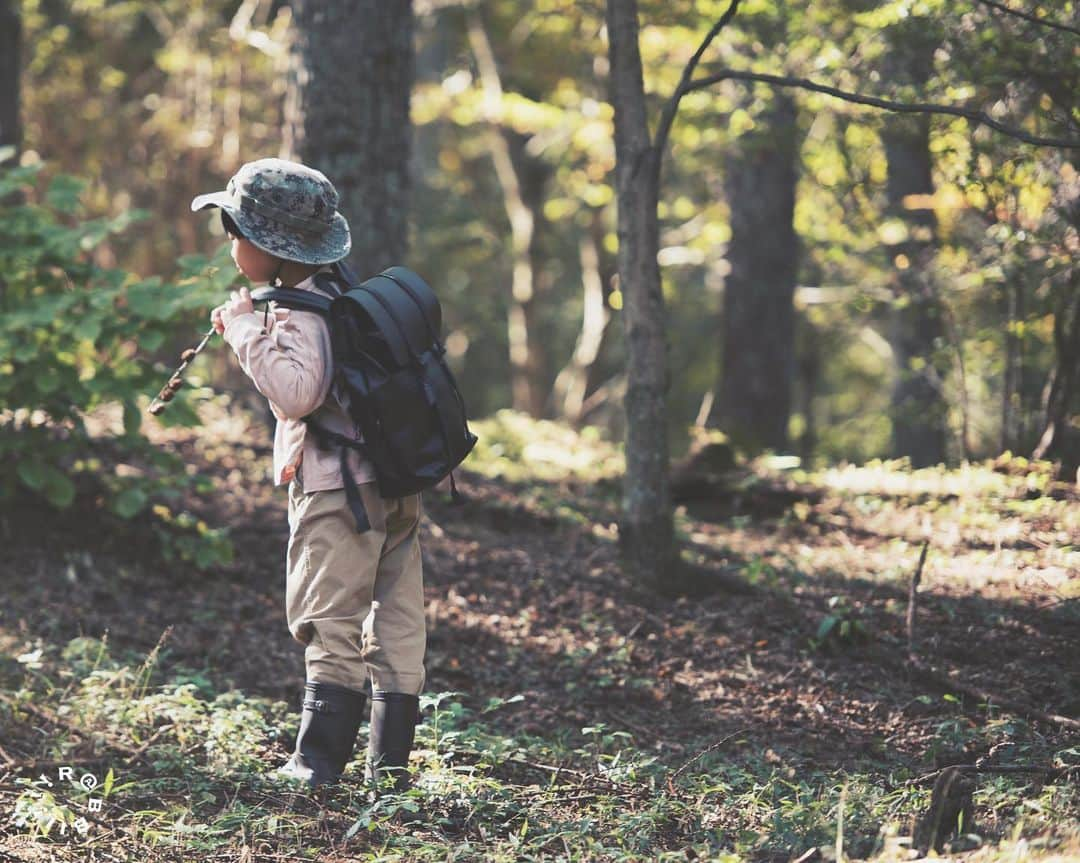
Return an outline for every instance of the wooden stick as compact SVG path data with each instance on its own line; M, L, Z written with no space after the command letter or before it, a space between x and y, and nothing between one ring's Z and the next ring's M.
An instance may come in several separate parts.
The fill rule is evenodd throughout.
M934 667L924 664L919 659L909 660L907 668L923 677L942 689L955 691L981 702L993 703L1011 712L1030 717L1052 724L1080 730L1080 720L1047 712L1018 700L995 693L991 693L974 686L960 682Z
M921 576L927 555L930 540L924 540L916 570L910 582L906 623L909 660L914 661L916 657L915 646L915 624L917 601L917 591L921 580Z
M161 413L172 396L179 387L180 376L187 367L205 347L216 331L212 326L204 335L198 345L193 349L188 349L183 352L181 365L175 370L159 393L150 404L148 412L156 416ZM171 385L176 381L176 387Z
M693 763L709 753L718 749L732 739L746 733L746 729L740 729L727 735L704 749L690 759L668 777L667 783L669 791L673 794L677 794L674 784L674 780L680 775Z

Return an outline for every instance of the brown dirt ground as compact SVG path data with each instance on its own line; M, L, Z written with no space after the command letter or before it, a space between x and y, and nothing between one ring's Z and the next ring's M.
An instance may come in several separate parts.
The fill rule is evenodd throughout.
M865 513L850 496L828 493L802 518L745 518L715 523L683 515L691 546L716 576L717 590L695 597L661 597L628 583L620 572L615 544L602 528L616 519L611 484L558 483L548 490L592 511L595 524L579 525L523 505L520 487L460 470L455 475L468 504L451 506L443 489L426 492L422 541L428 612L427 692L460 690L467 705L521 693L526 700L491 714L498 730L546 735L599 722L630 732L635 743L678 765L708 742L741 729L750 749L789 765L839 766L867 761L930 770L934 725L958 709L939 697L946 689L905 667L907 585L920 551L915 529L926 503L897 501L890 512ZM219 494L187 503L211 525L231 524L237 560L208 574L160 564L138 524L123 533L106 532L86 513L58 520L30 507L5 513L4 603L0 611L0 649L9 654L36 639L61 644L76 636L107 636L114 652L126 648L145 655L171 625L163 661L203 670L218 685L295 703L303 681L302 649L290 639L283 615L286 492L266 482L269 442L264 429L223 420L210 436L183 430L158 431L158 441L218 478ZM957 681L1042 712L1076 718L1080 712L1076 601L1061 598L1061 575L1032 522L1000 548L973 529L954 527L934 538L924 575L918 618L920 655ZM843 650L814 652L808 644L836 594L845 594L871 638ZM976 699L960 695L961 718L975 725L986 716ZM3 742L13 759L33 756L31 736ZM1077 737L1060 723L1034 722L1048 738ZM775 569L752 584L743 575L764 561Z

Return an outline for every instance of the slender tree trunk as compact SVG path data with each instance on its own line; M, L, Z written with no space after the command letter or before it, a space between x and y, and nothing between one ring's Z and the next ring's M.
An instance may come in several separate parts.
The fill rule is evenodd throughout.
M390 265L402 263L406 252L411 136L409 105L414 69L412 0L291 0L294 28L284 116L283 154L323 171L333 181L341 198L340 209L349 220L353 241L350 260L359 276L371 275Z
M947 433L947 405L942 387L948 372L943 347L946 334L944 313L930 275L937 249L936 220L933 211L924 201L934 193L928 115L892 115L885 119L883 138L888 166L887 175L888 215L904 223L908 237L891 248L894 267L894 287L897 299L892 312L890 340L896 361L897 373L891 394L892 448L895 456L909 456L914 468L945 462ZM933 23L924 18L909 18L889 29L890 50L885 60L885 74L897 85L923 89L933 68L933 53L939 41Z
M1080 392L1080 289L1075 278L1060 292L1054 318L1054 339L1056 360L1046 401L1046 420L1043 433L1033 452L1033 459L1053 458L1060 460L1064 477L1070 477L1080 466L1080 435L1069 429L1069 417L1076 409L1077 397Z
M598 357L605 332L611 316L605 300L601 267L602 227L601 211L593 209L590 215L591 222L588 230L582 232L579 241L579 254L582 276L583 298L583 310L581 327L571 359L556 378L551 393L555 414L567 421L575 424L581 421L590 371Z
M649 136L638 35L637 0L608 0L606 14L609 43L611 100L614 107L618 225L618 267L624 303L623 314L627 351L627 388L624 404L626 422L624 496L618 539L624 564L636 580L655 586L661 585L677 568L669 485L669 453L666 422L666 392L669 385L665 311L658 263L659 237L657 214L659 176L656 151Z
M1080 270L1074 265L1057 291L1054 320L1055 365L1048 383L1043 431L1033 453L1034 458L1053 458L1060 461L1062 478L1080 480L1080 434L1075 427L1075 418L1080 408ZM1053 204L1063 220L1074 228L1080 228L1080 180L1075 172L1080 171L1080 160L1073 154L1069 159L1074 171L1072 179L1059 185L1055 192Z
M891 323L891 338L897 365L897 375L891 395L893 453L897 456L909 456L913 467L922 467L946 461L947 406L942 389L944 361L936 350L943 342L945 334L943 315L929 272L936 252L935 217L929 207L910 208L910 196L930 196L933 192L928 120L924 117L888 117L884 139L888 165L887 193L891 215L904 221L909 238L892 248L896 289L899 301L893 311Z
M512 269L508 324L512 407L537 418L544 415L547 386L547 351L537 323L543 279L538 229L543 222L542 211L545 187L550 172L524 151L523 142L513 141L513 132L502 127L503 86L496 59L479 11L469 10L468 15L468 36L479 73L484 95L484 114L489 125L487 139L510 226Z
M818 439L816 420L814 412L814 397L820 377L822 364L821 339L817 328L808 315L804 315L799 328L803 335L802 343L798 352L798 371L800 387L800 408L804 421L804 428L798 443L800 457L804 465L810 465Z
M798 243L793 224L798 153L797 113L794 101L787 94L776 92L770 109L760 119L760 130L743 136L729 154L724 183L731 214L732 235L728 256L732 271L725 281L720 396L708 425L721 427L739 448L787 451L792 383L795 372L794 335L795 316L793 302L797 271Z
M0 163L7 161L2 154L6 147L13 147L16 157L21 147L21 128L19 120L21 19L17 0L0 0Z
M1000 451L1017 451L1019 438L1018 421L1022 412L1022 391L1021 387L1023 364L1023 345L1015 330L1015 324L1024 319L1023 302L1023 286L1019 279L1015 279L1005 286L1006 323L1005 344L1006 352L1003 388Z

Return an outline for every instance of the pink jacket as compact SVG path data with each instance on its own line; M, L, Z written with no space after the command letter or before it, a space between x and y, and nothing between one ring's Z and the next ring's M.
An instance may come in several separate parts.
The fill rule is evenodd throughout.
M332 393L333 371L330 336L325 322L317 313L290 309L283 321L275 318L273 302L268 316L261 310L231 318L222 336L233 349L244 372L250 377L258 391L266 397L277 420L273 453L274 482L278 486L293 479L301 465L300 478L304 493L342 488L339 447L321 450L301 418L315 411L314 419L329 430L364 440L346 411L347 399L335 389ZM374 466L358 451L349 449L349 463L358 484L375 480ZM295 288L323 293L316 288L313 276L297 284Z

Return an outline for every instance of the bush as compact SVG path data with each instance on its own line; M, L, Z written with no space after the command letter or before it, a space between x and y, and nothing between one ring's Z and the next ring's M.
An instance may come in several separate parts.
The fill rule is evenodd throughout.
M113 218L87 219L79 199L86 183L69 175L58 175L45 184L39 179L40 165L7 169L0 179L0 233L0 467L0 502L30 492L57 509L70 508L84 484L116 516L128 520L146 510L155 498L174 498L198 477L189 477L176 456L153 447L140 432L147 395L156 391L168 369L148 360L176 333L193 328L236 277L223 252L211 262L199 255L181 258L177 280L169 283L156 276L147 278L95 263L93 251L148 215L135 209ZM123 431L89 433L87 415L106 405L122 405ZM198 420L187 393L181 392L170 408L168 422L190 424ZM120 459L145 465L145 469L116 471Z

